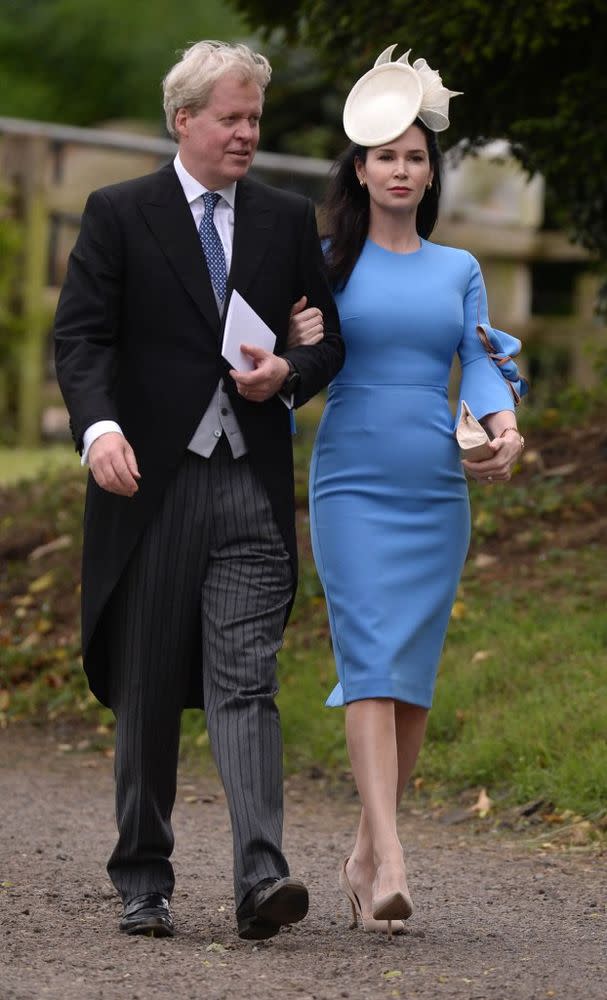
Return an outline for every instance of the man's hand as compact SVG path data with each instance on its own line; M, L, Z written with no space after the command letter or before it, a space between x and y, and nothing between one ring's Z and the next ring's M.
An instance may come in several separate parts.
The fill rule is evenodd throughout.
M230 374L236 383L240 396L252 402L263 402L278 393L290 371L289 365L285 359L260 348L243 344L241 348L242 353L251 357L255 365L255 370L248 372L239 372L231 369Z
M116 432L109 432L103 434L94 441L90 448L88 458L90 469L97 485L103 489L118 495L132 497L138 490L138 481L140 477L134 452L124 436Z

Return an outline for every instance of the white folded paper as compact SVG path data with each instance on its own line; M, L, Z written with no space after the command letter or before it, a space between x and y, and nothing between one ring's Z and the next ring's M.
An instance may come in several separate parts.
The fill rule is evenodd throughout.
M254 370L254 361L247 355L243 355L240 345L245 344L259 347L272 353L276 340L276 336L256 312L237 291L233 290L230 299L226 315L222 345L222 355L232 366L236 370L241 372Z

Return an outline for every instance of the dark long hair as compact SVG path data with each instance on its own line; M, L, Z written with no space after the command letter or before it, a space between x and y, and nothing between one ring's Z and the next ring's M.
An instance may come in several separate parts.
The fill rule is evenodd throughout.
M367 188L360 185L355 168L355 159L366 161L368 148L351 144L337 161L322 207L322 231L329 244L326 254L328 271L332 287L336 290L344 289L361 252L369 230L369 194ZM430 166L434 170L431 188L427 190L417 208L416 227L418 234L427 239L435 227L438 215L441 187L441 166L442 158L436 134L425 125L419 118L414 123L426 136Z

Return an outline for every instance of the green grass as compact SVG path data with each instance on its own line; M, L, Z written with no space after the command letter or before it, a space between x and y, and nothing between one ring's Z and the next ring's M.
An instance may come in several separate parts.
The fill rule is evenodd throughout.
M11 485L23 480L34 478L59 468L78 467L79 457L70 445L54 445L33 449L0 447L0 486Z
M451 622L425 747L417 769L425 781L451 792L470 786L484 786L517 802L539 797L580 814L596 816L604 812L607 801L607 621L605 617L604 552L597 548L578 554L571 552L545 570L542 588L525 588L525 579L485 586L468 571L463 588L464 617Z

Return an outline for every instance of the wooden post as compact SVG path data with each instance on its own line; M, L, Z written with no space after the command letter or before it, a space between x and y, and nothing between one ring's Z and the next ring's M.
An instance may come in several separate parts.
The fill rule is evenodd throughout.
M24 331L19 358L19 380L17 430L18 444L24 447L33 447L40 443L41 417L44 376L45 347L49 312L45 307L44 293L47 281L49 226L49 216L45 188L45 169L47 154L47 140L39 137L27 137L23 143L24 158L21 167L23 206L23 311Z

